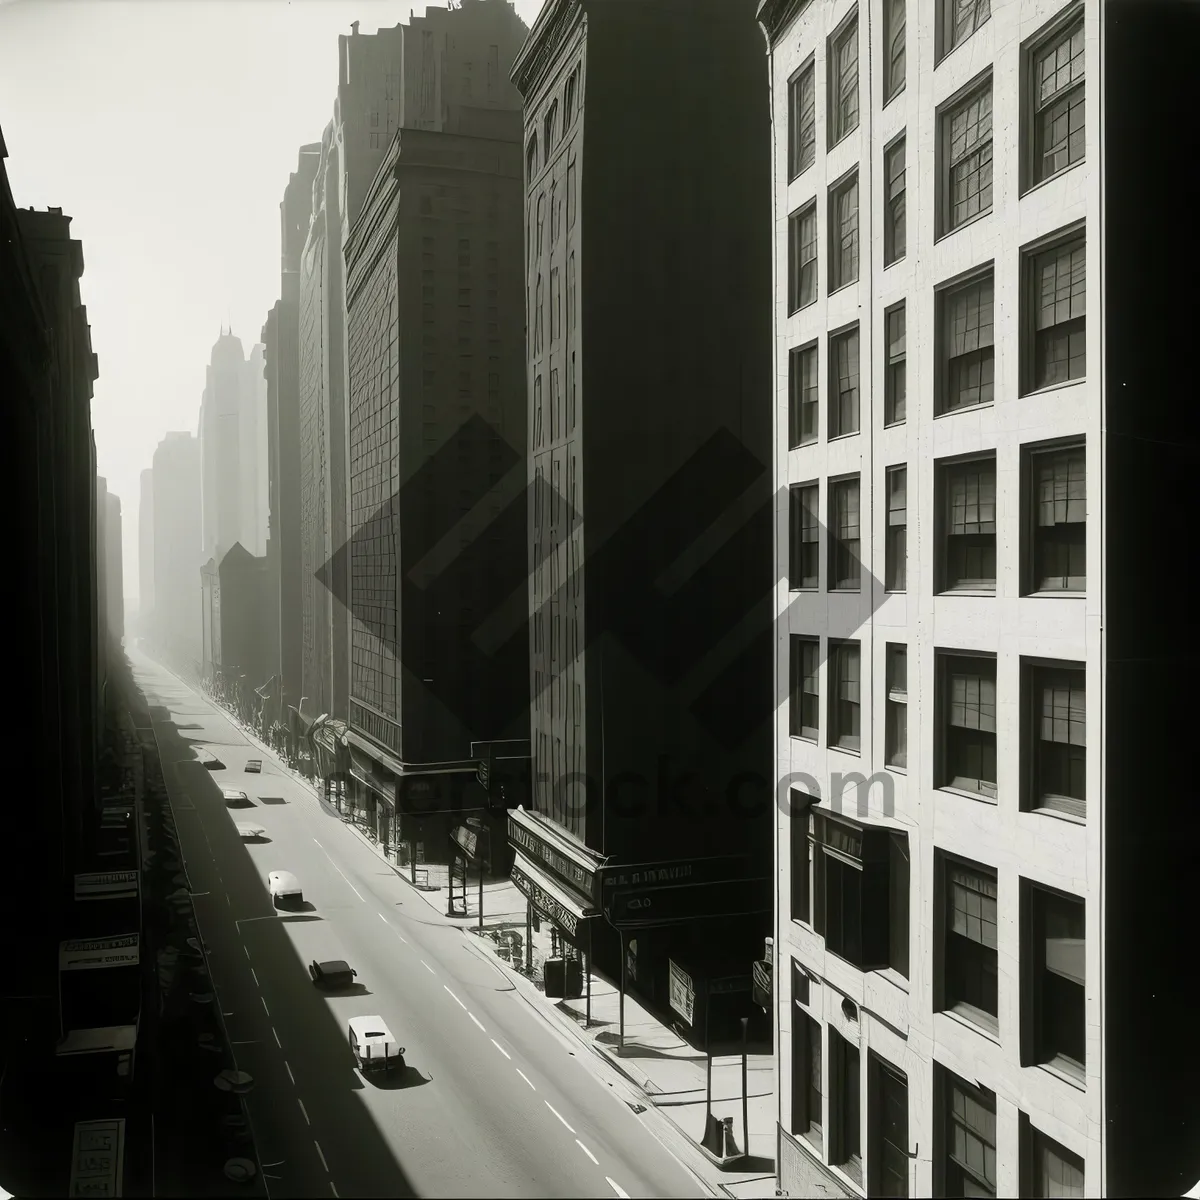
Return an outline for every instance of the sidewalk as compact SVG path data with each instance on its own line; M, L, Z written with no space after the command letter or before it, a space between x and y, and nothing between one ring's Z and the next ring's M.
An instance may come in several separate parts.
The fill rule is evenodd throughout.
M721 1166L700 1146L705 1128L706 1058L663 1025L630 995L625 1000L625 1050L619 1050L619 991L612 983L593 972L591 1027L585 1028L586 997L558 1002L545 997L541 989L542 966L551 949L548 924L533 934L531 978L525 973L526 899L510 880L484 880L481 945L514 970L518 992L533 1006L617 1071L697 1149L691 1170L715 1195L747 1200L776 1196L776 1082L773 1056L752 1054L747 1062L749 1143L747 1155ZM416 867L420 884L413 886L411 865L398 863L346 813L343 821L437 912L446 917L450 868L445 864L419 863ZM741 1057L725 1055L713 1059L712 1110L717 1119L732 1118L736 1147L743 1151ZM468 875L466 915L447 918L472 936L480 934L478 876ZM323 803L317 786L302 773L286 767L256 733L221 706L223 711L254 744L277 760L279 767Z

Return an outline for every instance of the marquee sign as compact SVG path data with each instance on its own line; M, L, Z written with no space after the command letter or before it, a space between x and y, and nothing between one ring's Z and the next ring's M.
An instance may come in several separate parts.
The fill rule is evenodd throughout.
M587 868L577 861L569 857L516 821L510 813L508 824L508 840L531 857L539 861L585 896L594 898L596 894L596 872Z
M518 867L514 866L509 877L514 884L539 911L556 924L571 938L577 937L579 920L578 916L535 882Z

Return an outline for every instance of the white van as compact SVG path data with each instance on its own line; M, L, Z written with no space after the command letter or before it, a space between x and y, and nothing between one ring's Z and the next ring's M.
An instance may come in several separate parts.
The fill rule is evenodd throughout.
M271 871L268 877L269 892L276 907L299 907L303 902L303 892L298 880L291 872L283 871Z
M358 1068L365 1073L377 1070L405 1070L404 1054L406 1050L398 1045L387 1026L379 1016L361 1016L352 1018L348 1021L348 1040Z

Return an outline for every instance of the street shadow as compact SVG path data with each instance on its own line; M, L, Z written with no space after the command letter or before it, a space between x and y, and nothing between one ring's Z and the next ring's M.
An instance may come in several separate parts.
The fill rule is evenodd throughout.
M703 1062L707 1060L705 1054L680 1054L642 1045L633 1039L626 1036L624 1050L620 1050L620 1033L606 1031L600 1033L595 1040L609 1048L618 1057L659 1058L687 1062Z
M258 834L251 836L238 833L244 844L255 844L259 845L271 842L271 838L264 834Z
M407 1090L422 1086L432 1081L432 1076L424 1076L416 1069L406 1064L404 1071L387 1073L381 1072L361 1073L365 1083L381 1091L390 1091Z
M752 1172L765 1174L773 1174L775 1169L775 1159L760 1155L747 1155L737 1161L735 1169L739 1172Z
M365 985L323 994L314 987L284 922L321 920L317 913L276 911L261 875L232 821L219 815L227 812L218 782L197 764L179 776L194 809L178 812L179 836L193 892L217 898L196 900L202 939L210 946L220 1000L232 1009L250 989L249 975L228 964L244 962L242 935L253 941L250 947L261 975L264 966L288 987L288 1003L272 1008L271 1018L283 1047L303 1047L305 1070L312 1083L304 1102L314 1125L322 1127L321 1142L341 1149L338 1183L341 1194L415 1198L417 1194L403 1166L371 1111L353 1100L365 1086L347 1055L345 1027L328 1000L335 996L371 996ZM191 760L192 745L168 724L172 713L160 704L149 708L155 722L162 761ZM219 1006L185 1005L180 1034L195 1039L188 1023ZM259 1144L254 1148L265 1158L280 1157L278 1145ZM254 1052L273 1056L274 1045L265 1044ZM241 935L227 914L240 918ZM219 898L222 889L229 898L229 910ZM204 1092L206 1082L198 1076L197 1087ZM252 1092L250 1104L253 1119L255 1096ZM259 1098L267 1083L260 1081Z
M331 987L318 985L310 983L310 987L317 993L323 996L340 998L367 997L373 994L365 985L358 983L342 987Z
M235 798L225 799L225 804L228 809L243 809L255 807L255 802L251 799L247 797L245 798Z
M271 796L259 796L258 799L261 804L266 805L279 805L286 804L287 800L283 797Z

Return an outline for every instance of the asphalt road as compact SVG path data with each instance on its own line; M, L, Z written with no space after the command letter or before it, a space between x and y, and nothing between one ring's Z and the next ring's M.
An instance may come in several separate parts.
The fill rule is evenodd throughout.
M150 707L210 966L239 1068L255 1076L249 1107L268 1189L275 1196L565 1197L685 1197L711 1194L671 1152L672 1135L653 1108L636 1115L602 1067L518 993L510 974L411 890L370 847L210 702L163 668L133 650L133 674ZM393 1082L363 1079L348 1048L346 1021L354 1015L381 1015L406 1052L407 1071ZM338 995L321 994L309 981L309 961L344 958L358 971L357 989ZM304 889L307 912L277 913L266 891L271 870L291 870ZM227 809L220 792L226 785L246 792L253 806ZM226 768L211 772L194 760L193 745L213 751ZM262 842L243 842L234 822L257 823L267 832ZM245 773L248 759L262 759L262 774Z

